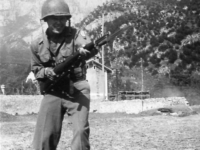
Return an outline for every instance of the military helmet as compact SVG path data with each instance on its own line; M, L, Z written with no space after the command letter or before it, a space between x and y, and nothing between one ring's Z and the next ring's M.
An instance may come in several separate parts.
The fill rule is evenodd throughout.
M68 4L67 3L66 4L64 0L47 0L43 3L41 11L41 18L43 21L46 17L51 16L69 16L67 17L71 18L71 16Z

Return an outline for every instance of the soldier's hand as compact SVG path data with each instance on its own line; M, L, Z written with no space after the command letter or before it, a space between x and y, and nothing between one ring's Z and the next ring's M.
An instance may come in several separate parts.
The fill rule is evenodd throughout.
M48 78L51 80L54 80L56 76L55 71L54 73L53 68L49 67L45 68L45 74L47 77Z
M91 52L87 51L89 50L83 48L84 46L78 49L78 50L81 55L85 55Z

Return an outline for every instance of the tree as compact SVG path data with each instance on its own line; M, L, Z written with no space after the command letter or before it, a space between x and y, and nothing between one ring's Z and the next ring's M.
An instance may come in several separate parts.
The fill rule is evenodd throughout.
M143 65L146 72L150 73L156 77L162 75L168 78L168 82L176 80L177 83L180 79L176 79L174 75L179 74L187 74L192 75L198 70L199 64L199 25L200 2L193 0L135 0L113 0L99 7L92 12L76 26L80 26L84 25L86 30L94 37L98 37L101 33L102 15L103 13L105 17L105 26L108 32L112 33L124 24L132 25L132 28L109 43L105 48L105 60L106 64L114 69L113 64L118 63L118 67L123 69L126 67L130 69L141 67L139 61L142 57L144 61Z

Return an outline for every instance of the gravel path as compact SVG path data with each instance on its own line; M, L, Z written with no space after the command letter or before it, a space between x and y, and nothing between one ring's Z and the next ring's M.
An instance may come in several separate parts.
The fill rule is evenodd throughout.
M139 117L134 115L120 114L99 114L93 113L90 115L91 137L90 135L91 150L200 150L200 114L183 117L177 117L160 115L154 116L141 116ZM31 142L33 134L36 121L36 116L27 116L23 117L19 116L14 118L13 116L11 120L8 119L1 122L0 127L1 134L0 135L0 150L31 150ZM64 122L62 135L57 150L70 150L70 143L72 135L72 126L66 118Z

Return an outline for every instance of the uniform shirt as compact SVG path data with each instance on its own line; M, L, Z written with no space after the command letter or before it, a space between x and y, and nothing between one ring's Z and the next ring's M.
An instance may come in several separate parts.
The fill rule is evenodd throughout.
M45 34L33 41L31 45L31 54L32 52L31 64L32 72L34 73L37 80L41 80L45 78L46 78L44 71L46 67L55 67L55 63L60 61L76 52L78 48L91 42L91 39L86 35L84 31L81 31L71 27L66 27L63 32L61 36L63 36L63 40L65 40L60 43L60 45L55 45L54 49L53 46L49 43L48 32L46 30ZM83 59L78 63L77 63L75 67L72 71L72 77L76 79L73 80L79 80L75 78L77 77L75 76L85 76L85 61L90 58L97 54L97 49L93 49L90 53L86 55L84 59Z

